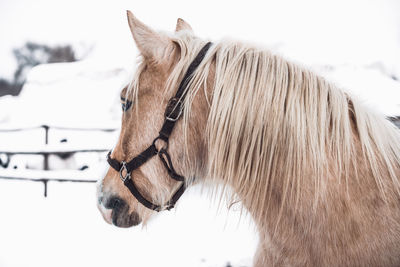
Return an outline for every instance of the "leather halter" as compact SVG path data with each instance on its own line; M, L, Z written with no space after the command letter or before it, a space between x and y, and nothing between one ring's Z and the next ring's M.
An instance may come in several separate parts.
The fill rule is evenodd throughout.
M138 155L128 162L123 161L121 162L111 158L111 150L107 156L107 160L110 166L118 172L122 181L136 199L143 205L148 208L156 211L169 210L173 208L186 189L185 178L177 173L173 166L171 158L168 152L168 141L176 122L178 121L182 114L184 102L187 93L185 89L189 83L192 75L204 58L212 43L208 42L200 51L190 65L185 75L180 84L175 96L169 100L164 114L165 118L163 125L157 137L155 138L150 146ZM131 173L156 155L158 155L171 178L182 183L178 190L173 195L165 206L155 204L145 198L136 187L131 177ZM165 146L161 149L157 149L156 144L157 139L165 142Z

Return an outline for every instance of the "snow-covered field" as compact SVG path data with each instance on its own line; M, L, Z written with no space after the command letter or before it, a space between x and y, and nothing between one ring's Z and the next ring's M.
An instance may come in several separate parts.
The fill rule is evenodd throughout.
M2 216L0 222L0 267L35 266L45 267L96 266L124 266L157 267L161 266L224 267L229 262L234 266L250 266L256 243L256 236L253 226L245 216L239 221L239 212L233 209L228 217L223 206L220 212L208 200L205 194L201 194L198 188L191 189L181 198L179 207L173 211L160 213L146 228L119 229L105 223L96 207L95 188L93 184L50 183L48 199L42 196L43 187L41 183L36 183L0 180L0 203Z
M172 24L178 16L186 19L200 36L216 40L227 35L267 45L286 57L312 68L373 108L387 116L400 116L400 4L397 0L275 1L247 1L246 5L233 1L205 1L191 5L186 1L160 1L155 9L152 1L138 3L123 0L113 1L113 6L95 1L70 1L62 3L46 0L34 5L27 1L6 1L0 3L0 26L19 20L27 22L11 26L13 36L2 40L0 47L15 45L14 34L20 40L29 39L53 43L58 40L63 42L94 41L97 45L86 61L38 66L32 70L20 97L0 97L0 128L27 127L45 124L61 127L96 128L118 128L120 115L119 90L128 81L136 51L126 24L125 9L131 9L141 19L156 29L172 30ZM240 216L239 207L234 207L228 212L224 202L218 209L205 192L196 187L188 190L181 199L176 210L160 213L144 228L119 229L105 223L96 207L95 184L49 182L48 187L48 198L43 198L43 183L0 180L0 267L107 266L124 266L225 267L229 263L235 267L250 266L257 242L254 226L248 216ZM102 145L111 148L119 132L86 132L50 129L49 144L77 147ZM50 158L50 169L77 169L86 165L91 176L100 178L107 167L104 159L105 153L79 153L66 160L54 156ZM44 134L42 128L20 132L0 133L0 150L5 147L43 146ZM13 156L10 167L42 169L42 156ZM8 75L10 63L0 65L0 75ZM57 12L59 4L67 12ZM10 30L0 27L0 33L6 33ZM53 20L52 28L46 20ZM66 144L59 142L67 138ZM36 18L43 16L43 21Z

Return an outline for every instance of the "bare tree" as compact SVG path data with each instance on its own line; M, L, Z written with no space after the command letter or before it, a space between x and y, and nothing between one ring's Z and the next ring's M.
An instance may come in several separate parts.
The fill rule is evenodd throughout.
M31 42L27 42L25 45L20 48L12 50L17 61L18 67L14 74L14 81L18 83L22 83L25 81L27 72L33 67L37 65L45 63L66 62L72 62L77 60L74 51L70 45L52 47L42 44L35 43Z
M15 58L16 58L17 64L17 68L14 73L14 77L13 81L9 81L5 79L0 79L0 96L7 95L17 95L19 94L26 79L27 74L31 68L37 65L47 63L66 62L70 62L77 61L77 58L73 49L70 45L48 46L48 45L31 42L27 42L21 47L12 50Z

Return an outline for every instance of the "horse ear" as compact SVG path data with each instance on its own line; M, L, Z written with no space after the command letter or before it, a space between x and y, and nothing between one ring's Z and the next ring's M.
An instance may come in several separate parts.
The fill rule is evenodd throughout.
M127 12L128 22L132 35L139 50L145 58L151 60L158 61L165 57L167 52L173 45L172 41L168 37L164 35L159 34L146 25L140 21L128 10Z
M175 30L176 32L180 31L185 30L190 32L193 33L193 31L191 27L187 22L180 18L177 19L176 30Z

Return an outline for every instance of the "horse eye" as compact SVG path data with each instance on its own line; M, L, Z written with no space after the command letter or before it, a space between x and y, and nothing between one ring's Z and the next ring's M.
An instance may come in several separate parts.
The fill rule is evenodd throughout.
M124 112L128 110L129 110L129 109L131 106L132 105L132 101L128 100L124 99L126 98L121 97L122 111Z

